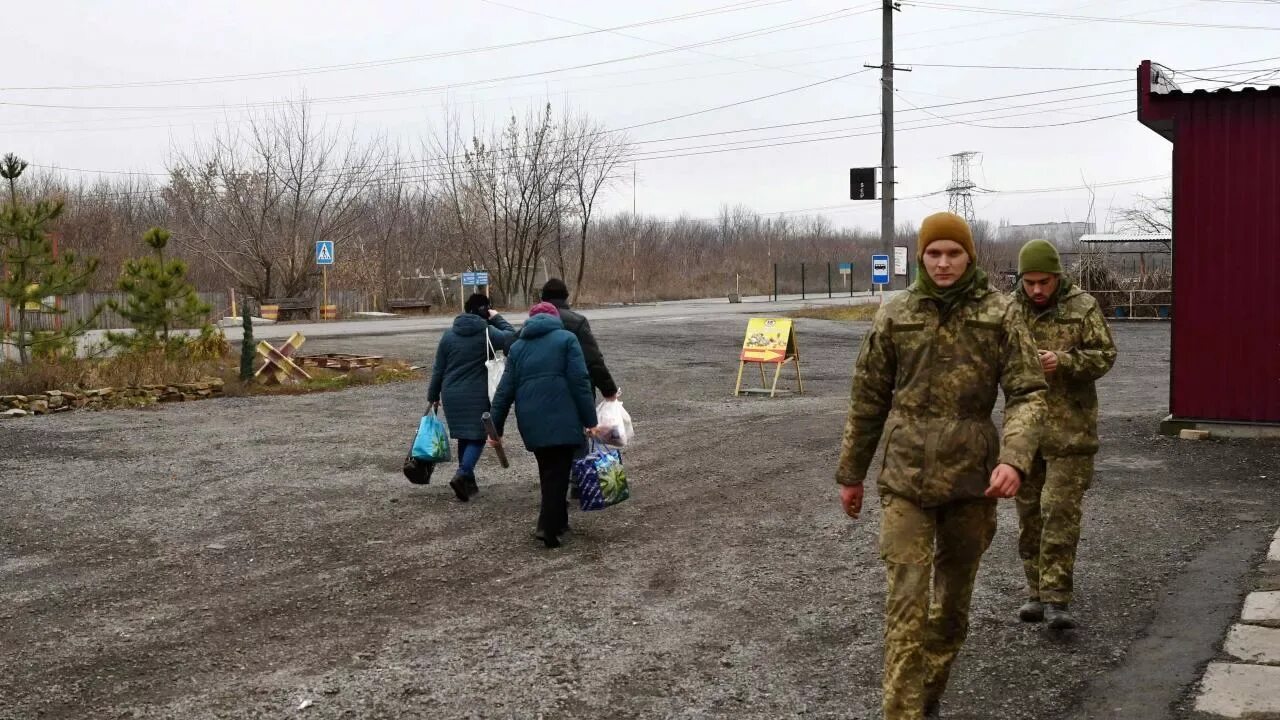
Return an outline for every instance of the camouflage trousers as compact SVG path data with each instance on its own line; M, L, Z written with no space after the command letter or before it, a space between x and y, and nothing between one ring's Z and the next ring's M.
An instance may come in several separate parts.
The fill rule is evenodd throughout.
M1074 567L1081 526L1083 497L1092 480L1094 469L1093 455L1079 455L1047 458L1037 455L1030 473L1021 487L1016 499L1020 523L1019 551L1027 578L1029 598L1048 603L1069 604L1072 596Z
M968 632L970 601L980 560L996 530L996 502L989 500L972 500L925 508L899 496L883 494L880 545L888 580L885 626L884 696L883 711L885 720L921 720L927 703L942 698L952 666Z

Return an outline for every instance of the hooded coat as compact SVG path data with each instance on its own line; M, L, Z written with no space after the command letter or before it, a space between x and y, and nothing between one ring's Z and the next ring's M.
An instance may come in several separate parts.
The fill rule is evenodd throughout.
M566 300L560 299L545 300L556 306L565 329L572 333L578 339L583 351L592 385L604 396L617 395L618 387L607 367L603 354L594 337L590 324L584 316L572 309Z
M486 331L495 350L505 350L515 336L515 329L498 314L488 321L474 314L466 313L456 316L451 329L445 332L439 341L428 391L428 402L442 402L451 437L455 439L479 441L486 438L481 416L490 409L485 361L491 358L485 338Z
M584 429L597 426L592 386L581 346L574 334L566 330L558 317L541 313L529 319L523 326L518 340L512 345L507 358L505 373L493 401L492 414L498 433L502 434L510 411L514 403L518 428L526 446L530 451L553 446L578 446L583 443Z

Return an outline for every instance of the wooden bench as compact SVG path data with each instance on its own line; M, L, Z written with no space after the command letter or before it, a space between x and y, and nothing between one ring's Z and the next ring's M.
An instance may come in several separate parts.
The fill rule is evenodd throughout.
M425 299L405 298L390 298L386 302L388 312L403 312L406 314L429 314L432 304Z
M312 320L316 307L314 300L307 298L280 298L264 301L261 305L261 315L264 319L282 321L295 319L299 316L308 320Z

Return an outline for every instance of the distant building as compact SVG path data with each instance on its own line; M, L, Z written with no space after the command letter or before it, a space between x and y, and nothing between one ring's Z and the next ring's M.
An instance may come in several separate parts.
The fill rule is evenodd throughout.
M1051 222L1046 223L1015 225L1001 225L997 231L997 240L1001 242L1022 242L1033 239L1044 239L1052 242L1060 247L1064 247L1076 241L1083 235L1095 232L1095 224L1090 222Z

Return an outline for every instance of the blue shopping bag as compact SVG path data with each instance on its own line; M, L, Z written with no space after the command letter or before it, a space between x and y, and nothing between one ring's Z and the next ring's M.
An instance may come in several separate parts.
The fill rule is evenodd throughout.
M425 462L434 463L446 462L451 459L449 437L444 424L433 409L423 416L412 448L411 455L414 459Z
M591 511L600 510L625 501L630 497L628 478L623 464L621 452L607 447L593 439L589 454L573 464L571 479L580 491L579 503L581 511Z

